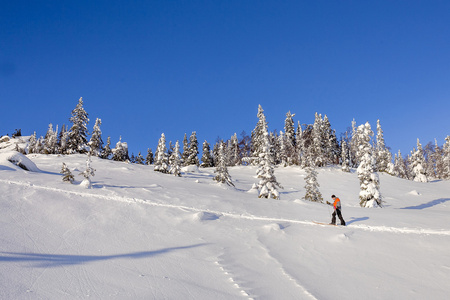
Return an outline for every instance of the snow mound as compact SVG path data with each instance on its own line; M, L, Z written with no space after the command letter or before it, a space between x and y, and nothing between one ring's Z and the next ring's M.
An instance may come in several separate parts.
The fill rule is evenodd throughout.
M92 186L91 181L87 179L84 179L80 184L80 186L86 189L90 189Z
M190 166L186 166L182 168L181 167L181 171L185 173L198 173L199 171L199 170L198 166L194 165L188 165Z
M8 165L12 164L19 167L24 170L34 172L40 172L39 168L36 166L37 165L24 155L20 153L15 151L11 151L11 152L0 153L0 165L8 166Z
M414 190L411 191L406 194L410 195L419 196L420 194L418 191Z
M290 226L290 224L288 223L273 223L269 224L262 226L263 230L267 233L274 232L279 232Z
M219 219L221 216L222 215L210 212L199 212L194 215L194 220L197 221L211 221Z

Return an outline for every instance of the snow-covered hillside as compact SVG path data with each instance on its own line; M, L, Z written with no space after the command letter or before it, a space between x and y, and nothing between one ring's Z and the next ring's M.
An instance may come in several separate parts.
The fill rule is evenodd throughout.
M281 200L259 199L256 194L248 192L256 181L254 167L238 167L228 168L236 188L216 184L213 180L214 168L184 173L182 178L154 172L152 166L136 165L93 158L91 166L96 169L91 190L79 186L86 163L86 156L28 155L35 172L23 170L6 159L9 154L0 155L0 299L447 299L450 292L450 181L419 183L380 174L381 188L385 207L376 209L360 208L358 199L359 183L355 173L344 173L336 168L320 168L318 178L321 192L327 201L333 193L342 199L343 215L348 227L317 225L312 221L330 222L332 210L328 205L303 201L305 171L297 167L276 168L275 173L282 186ZM60 173L63 161L76 177L75 184L64 183Z

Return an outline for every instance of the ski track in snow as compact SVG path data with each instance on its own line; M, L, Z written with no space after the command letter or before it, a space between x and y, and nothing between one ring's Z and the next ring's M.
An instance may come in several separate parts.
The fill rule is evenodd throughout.
M154 206L178 209L195 212L205 212L219 216L223 216L238 219L243 219L259 221L276 222L286 222L305 225L316 226L329 226L327 225L316 225L313 221L276 218L261 216L257 216L249 214L240 214L203 209L181 205L175 205L164 203L160 203L143 199L109 195L109 196L65 190L57 188L42 186L31 183L7 180L0 179L0 182L39 189L81 196L93 197L106 200L110 200L134 203L140 203ZM450 236L450 230L438 230L419 228L401 228L385 226L361 225L352 225L343 228L359 229L367 231L378 232L386 232L408 234L444 235L446 236Z

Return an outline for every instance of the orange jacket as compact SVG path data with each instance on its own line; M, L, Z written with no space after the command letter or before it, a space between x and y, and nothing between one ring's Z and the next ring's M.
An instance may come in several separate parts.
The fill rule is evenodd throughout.
M334 209L341 209L341 204L340 199L336 197L334 202L333 205Z

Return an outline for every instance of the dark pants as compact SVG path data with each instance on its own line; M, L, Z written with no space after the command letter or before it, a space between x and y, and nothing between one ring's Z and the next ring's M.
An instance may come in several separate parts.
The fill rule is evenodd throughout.
M335 209L333 213L332 214L332 219L331 223L334 224L336 224L336 213L339 218L341 222L341 225L345 225L345 222L342 216L340 209Z

